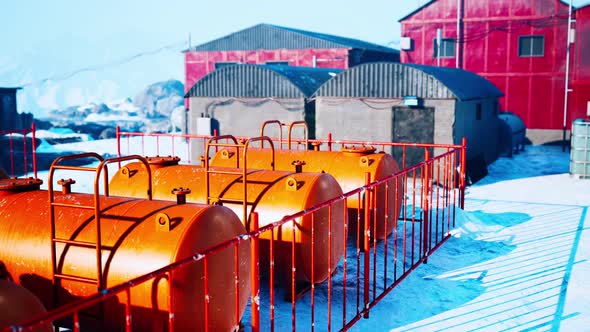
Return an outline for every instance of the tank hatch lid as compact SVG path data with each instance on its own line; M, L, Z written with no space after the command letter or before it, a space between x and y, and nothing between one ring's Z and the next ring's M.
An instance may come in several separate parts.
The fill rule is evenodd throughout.
M344 145L341 150L344 153L348 155L366 155L375 153L376 149L372 146L364 146L366 145L357 146L353 145L349 146Z
M176 156L154 156L150 157L146 157L146 161L147 160L149 165L154 166L162 166L160 167L178 165L180 161L180 158Z
M40 179L37 179L31 177L27 178L22 178L0 179L0 190L18 192L31 191L35 190L39 190L41 185L44 182Z

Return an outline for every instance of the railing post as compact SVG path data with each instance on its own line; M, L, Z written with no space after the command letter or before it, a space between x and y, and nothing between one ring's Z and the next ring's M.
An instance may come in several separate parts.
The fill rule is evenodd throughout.
M10 156L11 172L11 177L15 177L15 167L14 154L15 154L13 146L13 134L14 133L10 132L9 137L9 152Z
M423 170L424 174L423 178L424 180L422 191L424 205L423 208L423 248L424 262L427 263L428 254L429 246L429 227L430 205L429 199L430 187L430 172L429 165L430 153L427 148L425 151L425 161Z
M461 171L459 175L460 181L460 200L459 204L461 209L464 209L465 192L466 172L466 155L467 149L466 151L467 145L466 139L464 136L462 140L461 157Z
M120 139L121 135L120 126L117 125L116 128L116 132L117 150L118 156L119 158L122 156L121 153L121 143ZM121 167L121 163L119 160L118 164L119 170Z
M32 150L33 166L33 170L34 178L37 179L37 161L36 146L35 141L36 143L36 126L34 122L33 122L31 126L32 136Z
M332 151L332 133L328 133L328 151Z
M253 332L256 332L260 330L260 287L259 264L260 266L259 257L259 237L257 233L259 230L259 221L257 212L251 212L251 225L250 234L256 234L256 236L250 236L251 254L251 273L250 277L251 285L252 302L251 307L251 327Z
M363 253L364 263L363 272L364 284L363 282L364 289L363 293L364 307L364 312L363 317L367 319L369 318L369 304L370 298L369 294L370 284L370 236L371 202L371 191L373 190L367 187L371 182L371 173L367 171L365 183L366 188L365 192L364 209L363 238Z
M121 137L121 133L120 126L116 126L116 133L117 147L118 157L121 157L121 143L120 141Z

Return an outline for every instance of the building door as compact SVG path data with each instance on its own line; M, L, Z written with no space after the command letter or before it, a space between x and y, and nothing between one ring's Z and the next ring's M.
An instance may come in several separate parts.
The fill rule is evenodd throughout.
M393 142L412 143L434 143L434 108L428 107L408 108L410 107L393 107L393 134L392 132ZM400 167L408 167L424 161L424 148L409 147L405 148L405 163L403 163L404 148L395 146L393 149L393 155ZM429 148L432 157L433 148Z

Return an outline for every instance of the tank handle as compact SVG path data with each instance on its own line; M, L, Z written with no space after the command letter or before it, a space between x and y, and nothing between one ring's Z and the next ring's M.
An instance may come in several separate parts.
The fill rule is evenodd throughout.
M106 159L102 161L99 165L97 169L97 173L95 181L95 193L98 193L98 183L96 179L98 179L103 169L105 174L105 196L109 197L108 180L108 169L106 166L113 163L119 163L124 161L137 160L143 164L146 169L148 183L147 198L148 200L152 200L152 171L149 163L147 159L141 156L137 155L127 155L129 156L115 157Z
M96 172L96 168L90 167L71 166L65 165L60 164L65 161L81 159L86 158L94 158L101 162L105 159L100 155L96 153L92 152L88 152L84 153L69 155L61 156L55 159L51 164L48 176L48 190L50 194L50 203L53 202L51 193L53 192L53 178L56 170L60 169L63 170L91 171ZM108 186L108 179L109 178L105 177L105 186ZM95 177L95 183L97 180Z
M289 124L288 133L288 149L291 150L291 145L292 129L295 127L303 127L304 129L304 133L305 149L306 151L309 143L308 134L308 127L306 122L304 121L295 121Z
M258 137L254 137L247 139L245 143L244 144L243 159L244 167L244 171L247 167L247 151L251 144L251 143L256 142L261 142L261 148L262 146L265 141L269 142L271 151L271 168L273 172L275 169L275 152L274 145L272 139L267 136L260 136Z
M261 126L260 133L259 137L266 136L264 132L265 129L267 125L272 124L277 124L279 127L279 149L282 149L282 140L283 142L282 135L282 130L284 125L285 127L285 124L278 120L267 120L266 122L265 120ZM264 148L263 144L262 142L261 148Z
M231 135L220 135L222 136L217 136L209 138L206 145L206 150L205 150L203 166L207 169L209 168L210 148L212 147L216 147L235 148L237 156L236 160L236 164L235 168L239 168L240 163L239 162L239 149L242 145L238 141L235 136ZM220 141L224 139L226 140L230 140L234 143L221 143Z

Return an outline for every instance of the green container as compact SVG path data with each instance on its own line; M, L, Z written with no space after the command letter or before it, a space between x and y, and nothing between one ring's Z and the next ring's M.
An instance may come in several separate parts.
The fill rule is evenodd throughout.
M577 119L572 123L571 142L570 169L571 175L586 179L590 179L590 122L583 119Z

